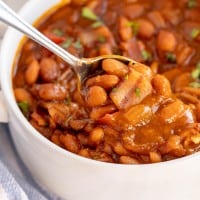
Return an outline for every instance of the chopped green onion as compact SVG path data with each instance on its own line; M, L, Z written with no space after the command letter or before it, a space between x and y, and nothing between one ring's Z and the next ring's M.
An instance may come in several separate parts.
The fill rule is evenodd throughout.
M198 37L200 33L200 29L194 28L193 30L192 28L191 34L191 38L194 39Z
M66 99L65 99L64 103L68 105L71 104L71 98L69 97Z
M61 37L59 36L63 36L64 32L63 34L63 31L57 28L55 28L54 30L53 28L53 32L52 30L53 34L56 34L54 35Z
M28 118L29 112L29 104L26 102L19 102L18 105L20 109L26 118L27 116Z
M200 70L200 63L199 61L196 65L196 68Z
M141 88L136 88L135 91L136 96L139 97L140 97L141 90L139 89Z
M147 61L151 60L152 56L151 53L146 50L142 50L141 54L144 61Z
M137 22L131 21L129 23L128 21L128 26L132 27L133 33L135 35L139 34L138 33L139 28L139 24Z
M191 9L196 7L197 5L197 1L195 0L188 0L187 5L187 7Z
M106 38L103 36L99 36L98 41L102 43L105 43L106 42Z
M191 75L193 79L197 79L200 78L200 61L198 64L197 62L196 68L192 71Z
M191 75L193 79L198 79L200 75L200 70L198 69L196 69L192 71Z
M166 55L166 59L170 62L174 62L172 63L176 62L176 55L170 52L167 52Z
M117 90L117 88L116 87L112 89L112 92L116 92Z
M126 76L125 74L124 80L128 80L129 76L128 73Z
M85 8L82 8L81 16L85 18L90 20L97 21L99 19L97 15L89 8L87 7L83 7Z
M200 88L200 83L198 82L192 82L188 85L191 87L196 88Z
M82 48L82 45L78 39L74 44L73 44L76 49L78 49Z
M97 21L95 22L90 26L93 28L97 28L102 26L103 24L103 22L101 21Z
M63 48L67 49L72 43L73 39L71 38L69 38L65 40L61 45Z

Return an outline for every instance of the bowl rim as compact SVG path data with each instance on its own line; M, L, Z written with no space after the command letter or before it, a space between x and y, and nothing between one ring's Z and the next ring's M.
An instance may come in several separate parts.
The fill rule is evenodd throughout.
M6 32L4 36L1 44L0 57L0 74L1 90L3 91L4 97L7 103L7 110L9 106L9 108L23 127L27 130L27 134L30 134L48 148L49 148L58 153L63 155L65 158L70 157L83 163L90 165L94 165L104 167L125 168L123 169L131 168L135 168L148 169L154 167L166 167L170 165L175 165L187 161L200 155L200 152L198 152L179 158L172 160L157 163L139 164L123 164L111 163L103 162L80 156L60 147L52 142L46 138L35 129L28 121L24 116L18 107L14 97L13 91L10 91L9 84L11 87L13 86L12 81L12 76L8 75L9 74L3 75L6 71L6 52L9 51L9 41L14 39L16 31L13 28L9 27ZM26 18L25 13L38 3L41 1L39 0L32 0L26 2L23 7L19 10L18 14L25 18ZM12 55L13 59L12 62L12 66L9 66L9 70L13 71L13 64L15 61L17 53L15 49L14 55ZM20 47L20 43L25 36L22 35L18 43L17 51ZM34 19L36 21L40 16Z

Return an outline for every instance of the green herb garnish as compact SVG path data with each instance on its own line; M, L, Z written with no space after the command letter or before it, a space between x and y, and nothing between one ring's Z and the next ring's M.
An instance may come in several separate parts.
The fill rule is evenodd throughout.
M129 76L128 73L126 76L125 74L124 80L128 80Z
M191 9L196 7L197 5L197 1L195 0L188 0L187 5L187 7Z
M112 89L112 92L116 92L117 90L117 88L116 87Z
M106 38L104 36L100 36L99 35L98 40L100 43L105 43L106 42Z
M93 28L97 28L102 26L103 24L103 22L101 21L97 21L95 22L90 26Z
M200 70L198 69L196 69L192 71L191 75L193 79L198 79L200 75Z
M61 45L63 48L67 49L72 43L73 39L71 38L69 38L65 40Z
M80 41L78 40L73 44L76 49L81 49L82 47L82 45Z
M170 52L167 52L166 55L167 62L168 61L173 63L176 62L176 55Z
M191 87L196 88L200 88L200 83L198 82L192 82L188 85Z
M90 26L93 28L97 28L103 25L103 23L99 18L90 8L86 7L82 8L81 16L84 18L88 19L92 21L94 21L94 23Z
M54 28L56 29L52 29L54 30L52 31L54 35L55 33L55 35L60 37L63 36L64 32L63 34L63 31L57 28Z
M65 99L64 103L68 105L72 104L71 103L71 97L67 97L69 98Z
M142 50L141 53L142 57L144 61L148 61L151 60L152 56L150 52L146 50Z
M133 33L135 35L139 34L138 33L139 28L139 24L137 22L131 21L129 23L128 21L128 26L132 27Z
M99 20L98 16L89 8L87 7L83 7L85 8L82 8L81 16L85 18L90 20L97 21Z
M198 63L197 63L196 67L191 73L191 75L194 80L199 78L200 76L200 62Z
M135 94L137 97L141 97L140 96L141 91L140 88L136 88L135 90Z
M194 39L198 37L200 33L200 29L194 28L193 30L192 28L191 34L191 38Z
M18 105L20 109L26 118L27 116L28 118L29 112L29 104L26 102L19 102Z

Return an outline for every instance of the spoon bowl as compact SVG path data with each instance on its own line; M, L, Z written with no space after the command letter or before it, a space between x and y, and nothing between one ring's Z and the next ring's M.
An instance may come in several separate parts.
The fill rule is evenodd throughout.
M123 56L117 55L107 55L90 58L78 58L71 54L67 51L57 45L44 35L31 25L29 24L10 8L1 0L0 1L0 20L5 23L11 26L19 31L23 33L28 37L41 45L49 50L68 63L75 73L77 77L78 81L77 80L78 89L80 90L83 82L88 78L86 77L90 77L97 73L97 72L101 65L100 64L103 60L111 58L114 59L118 60L124 63L129 63L133 64L137 62L129 58Z

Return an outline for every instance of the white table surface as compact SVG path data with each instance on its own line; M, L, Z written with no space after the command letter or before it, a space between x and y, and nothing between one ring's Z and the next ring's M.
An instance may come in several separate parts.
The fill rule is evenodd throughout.
M16 11L20 9L20 7L28 0L3 0L4 2L10 6L10 7ZM0 23L0 45L1 43L1 42L3 35L5 32L7 26L1 22Z

